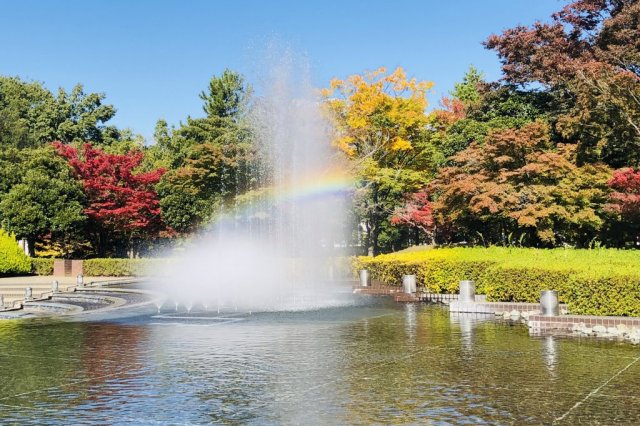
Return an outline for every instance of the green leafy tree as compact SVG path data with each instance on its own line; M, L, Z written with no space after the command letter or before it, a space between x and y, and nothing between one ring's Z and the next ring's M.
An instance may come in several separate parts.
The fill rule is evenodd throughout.
M66 162L55 155L50 147L13 151L15 164L14 173L19 177L9 190L0 196L0 223L3 228L13 233L19 238L27 239L31 253L35 253L35 243L48 239L59 243L68 252L72 249L74 240L80 239L86 219L84 212L84 197L81 185L74 177Z
M41 147L57 139L65 143L80 143L89 142L103 146L141 144L140 137L128 130L124 130L105 124L114 117L116 111L113 106L105 103L105 95L101 93L86 93L81 85L77 85L69 92L61 88L56 96L37 82L26 82L14 77L0 77L0 148L12 147L23 148ZM115 149L124 149L124 145Z
M203 108L208 117L212 117L227 118L236 121L240 118L245 108L251 92L251 88L246 84L243 77L239 74L226 68L220 77L213 76L209 83L208 90L200 93L200 98L204 101Z
M208 116L201 118L188 117L186 122L172 133L164 121L159 121L156 130L156 145L152 149L156 151L156 156L172 165L173 169L164 176L158 186L163 220L177 232L192 232L212 219L224 206L234 202L235 196L245 191L248 187L251 173L249 165L253 158L252 134L244 119L251 89L244 83L242 76L226 69L221 77L212 77L207 93L203 92L200 96L204 103L203 108Z
M55 123L57 112L56 100L52 94L39 83L33 82L25 82L17 78L0 76L0 148L4 149L9 147L26 148L40 146L52 140L55 135Z
M439 165L446 165L448 158L465 149L473 142L483 143L488 133L493 130L512 128L519 128L537 119L548 117L555 106L552 98L544 92L519 90L513 86L486 82L475 68L471 67L461 83L456 84L451 98L443 98L442 103L442 108L434 111L431 115L431 124L435 131L431 138L441 154Z

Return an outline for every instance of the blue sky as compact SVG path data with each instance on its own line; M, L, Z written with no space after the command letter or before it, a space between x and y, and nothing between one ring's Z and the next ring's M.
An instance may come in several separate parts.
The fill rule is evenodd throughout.
M0 74L40 81L53 90L61 86L69 89L77 82L84 83L86 91L106 92L108 102L114 104L118 111L112 123L122 127L128 127L150 139L157 119L164 118L172 125L189 116L202 116L198 93L205 88L210 77L227 67L251 75L263 48L270 40L276 39L310 58L313 83L322 88L333 77L342 77L383 66L390 68L402 65L411 76L436 82L431 97L432 105L460 79L470 64L474 64L490 79L499 78L499 63L494 53L484 49L480 43L490 34L512 26L546 19L565 3L558 0L341 0L262 0L208 1L116 0L102 1L4 0L0 17Z

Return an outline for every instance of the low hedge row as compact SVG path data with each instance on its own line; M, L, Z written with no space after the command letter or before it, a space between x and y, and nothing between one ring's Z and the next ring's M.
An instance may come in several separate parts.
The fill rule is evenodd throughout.
M448 249L444 248L413 252L357 258L354 263L354 269L368 269L373 279L392 285L400 285L402 274L414 274L427 291L451 293L457 292L460 279L470 279L476 281L477 294L486 294L489 301L538 302L541 290L552 289L558 290L560 302L567 303L571 313L597 315L640 315L640 252L603 249L593 250L558 249L551 250L495 248L462 248Z
M153 275L154 271L159 270L159 266L167 261L163 259L133 259L111 258L98 258L94 259L83 260L83 274L86 276L98 276L115 277L132 276ZM55 258L31 258L30 272L37 275L53 275Z
M152 274L154 269L156 269L162 264L167 262L161 259L130 259L108 258L86 259L83 264L83 271L85 276L106 276L111 277L134 276L139 276Z
M565 290L565 294L569 305L570 312L577 314L590 315L633 316L640 316L640 274L636 271L615 271L611 273L592 272L588 273L579 273L572 277Z
M41 275L46 276L53 275L54 267L54 260L56 259L50 258L31 258L31 273L37 275Z

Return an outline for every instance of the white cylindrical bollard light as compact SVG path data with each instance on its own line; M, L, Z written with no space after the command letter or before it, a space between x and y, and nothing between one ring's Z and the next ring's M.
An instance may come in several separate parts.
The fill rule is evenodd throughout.
M52 281L52 293L57 293L59 290L59 282L57 280L53 280L55 281Z
M77 287L81 287L80 288L84 286L84 281L83 276L82 274L78 274L77 277Z
M359 273L360 283L361 287L369 287L370 285L370 280L369 271L365 269L363 269L359 271Z
M547 316L559 316L559 304L557 291L553 290L543 290L541 294L540 302L542 315Z
M459 282L459 302L475 302L475 282L471 280L463 280Z
M32 288L30 287L26 287L25 290L25 300L31 300L32 298Z
M403 289L404 293L411 294L417 293L416 292L416 275L403 275L402 279L403 285Z

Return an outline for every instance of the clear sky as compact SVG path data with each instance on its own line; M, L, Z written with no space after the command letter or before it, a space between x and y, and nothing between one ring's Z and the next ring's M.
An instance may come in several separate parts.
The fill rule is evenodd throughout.
M80 81L87 91L103 92L118 111L112 123L122 127L128 127L150 139L157 119L164 118L172 125L189 116L202 116L198 93L205 88L210 77L227 67L247 74L255 69L255 58L269 40L278 39L308 57L311 63L314 84L323 88L332 77L342 77L383 66L390 68L402 65L411 76L436 82L431 103L450 90L472 63L490 79L499 78L499 63L494 53L484 49L480 43L490 34L512 26L546 19L565 3L558 0L249 0L210 1L114 0L103 1L3 0L0 16L0 74L40 81L53 91L61 86L69 89Z

